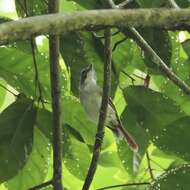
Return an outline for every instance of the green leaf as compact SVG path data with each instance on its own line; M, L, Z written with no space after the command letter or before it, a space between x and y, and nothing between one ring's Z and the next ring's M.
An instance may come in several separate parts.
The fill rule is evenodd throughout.
M93 145L94 143L95 136L96 132L96 125L90 121L88 116L85 112L80 103L78 99L73 96L66 96L62 98L63 119L63 123L66 124L67 124L78 132L84 140L85 143L89 145ZM103 149L104 149L109 146L112 143L109 138L109 134L108 136L105 136L103 145Z
M120 142L117 143L118 153L122 163L124 167L127 171L129 174L134 175L138 170L141 162L149 144L149 135L139 124L136 120L134 113L133 113L127 108L126 107L121 116L121 120L123 124L123 126L132 136L138 145L139 146L139 150L136 154L130 150L129 145L125 142L120 141Z
M32 55L14 48L11 48L3 47L1 48L0 49L0 59L1 63L0 68L0 77L5 78L3 79L7 81L7 83L13 87L18 91L23 93L27 95L25 96L31 97L31 96L35 97L35 72ZM36 53L36 59L39 73L39 78L41 85L42 91L42 95L44 99L49 100L51 99L50 90L50 84L49 69L47 56L43 54ZM67 77L64 69L61 69L61 77L63 93L67 91L68 84L67 83Z
M32 0L28 1L22 0L15 0L15 3L18 16L23 17L37 15L46 14L48 13L47 9L48 11L48 5L46 1L44 0Z
M163 76L152 76L152 79L156 85L156 86L162 93L175 101L180 108L180 109L184 111L185 113L190 114L190 100L189 96L184 93L179 87L174 84L171 80L167 79ZM172 42L172 69L178 77L179 77L189 85L190 85L190 79L189 81L190 72L189 68L190 60L183 57L184 55L181 54L183 51L180 46L180 44L178 40L178 33L170 33L170 37Z
M143 63L142 54L139 48L134 42L129 39L127 39L116 47L112 54L113 63L115 67L118 74L119 74L120 71L124 70L129 74L133 72L133 70L138 68L139 69L144 70ZM112 37L113 48L116 44L116 43L125 38L125 36L121 34L118 34Z
M142 8L158 8L162 6L163 4L164 6L165 0L137 0L137 2L140 6Z
M155 189L168 190L170 189L175 190L185 190L190 189L190 185L189 181L190 175L190 167L189 165L185 165L183 166L178 168L172 169L168 171L162 175L151 185L149 189L151 190Z
M95 0L87 0L89 1L83 0L67 0L72 2L73 1L87 9L97 9L101 7L101 3L99 2L102 0L93 1Z
M126 100L128 104L128 109L133 113L136 120L137 123L138 121L139 126L149 129L151 134L157 134L161 131L159 130L162 129L167 125L176 120L184 116L186 116L185 115L176 104L176 103L167 97L160 93L146 88L142 86L128 86L124 91L124 95Z
M148 43L151 47L166 64L168 66L170 66L171 62L172 51L171 46L170 36L169 36L168 32L162 31L160 31L156 29L147 28L145 29L140 30L140 33L143 37ZM151 54L151 56L145 52L145 60L144 60L147 67L153 72L159 72L159 69L154 62L154 57L153 59Z
M190 143L190 128L189 130L190 117L187 116L179 119L170 124L164 128L163 129L157 136L158 137L154 139L154 143L162 150L167 152L172 153L180 157L189 161L190 159L189 146L188 146ZM180 142L179 140L180 138Z
M139 126L145 128L148 133L153 141L161 150L175 154L185 159L189 159L190 157L188 153L188 149L187 145L189 144L189 131L188 127L189 121L189 117L184 117L185 115L173 101L167 97L165 97L160 93L154 91L140 86L134 87L129 87L124 90L125 97L128 103L129 112L134 115ZM178 142L180 138L180 143Z
M22 170L20 170L16 176L7 182L7 185L6 185L9 190L13 190L17 189L21 190L25 190L29 188L40 184L44 182L47 172L49 166L50 152L50 145L49 140L38 130L40 129L35 128L34 133L34 140L33 144L32 151L28 159L26 164Z
M84 140L87 144L93 144L96 130L96 126L90 121L88 117L85 113L81 105L78 100L75 97L69 96L62 98L63 120L63 122L66 124L70 125L73 128L80 133Z
M99 163L101 165L104 167L119 167L121 163L120 162L117 152L113 151L107 151L105 152L104 152L100 154Z
M135 174L136 170L136 169L133 164L134 160L134 154L131 150L128 145L124 140L121 140L117 142L117 149L118 155L120 159L123 166L127 172L128 173L132 175Z
M177 4L180 8L188 8L189 6L190 5L188 0L175 0Z
M33 140L33 129L36 117L36 110L33 105L32 101L28 99L20 98L16 102L12 104L3 111L0 115L0 156L1 154L0 161L0 182L7 180L16 175L20 169L22 169L26 162L31 152Z
M49 111L45 109L38 109L36 121L36 124L37 126L40 130L45 136L45 137L49 139L50 142L52 142L52 113Z
M65 165L72 174L78 178L84 180L86 176L87 172L90 162L91 159L89 150L86 144L82 143L78 141L74 138L72 136L69 132L67 128L67 125L65 125L64 128L64 135L63 142L64 146L63 153L63 157L64 163Z
M190 39L185 40L183 43L182 41L182 46L185 52L188 56L189 58L190 56Z

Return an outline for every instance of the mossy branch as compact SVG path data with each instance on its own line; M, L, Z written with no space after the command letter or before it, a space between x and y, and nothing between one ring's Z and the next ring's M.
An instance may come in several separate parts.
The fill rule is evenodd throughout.
M0 44L8 43L12 41L28 39L32 36L35 36L43 34L59 34L63 32L75 31L82 30L86 30L105 29L105 27L122 27L126 26L143 27L156 27L164 29L172 29L170 30L179 29L190 29L190 9L182 9L178 10L172 9L133 9L131 10L96 10L76 12L61 14L53 14L38 16L30 17L14 21L7 22L0 25Z

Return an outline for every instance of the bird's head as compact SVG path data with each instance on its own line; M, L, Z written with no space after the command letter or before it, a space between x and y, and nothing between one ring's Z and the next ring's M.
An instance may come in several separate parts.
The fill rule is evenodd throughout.
M89 66L85 68L81 71L81 77L80 82L81 86L85 85L85 84L87 85L89 83L96 83L96 74L92 64L89 64L91 65L87 65Z

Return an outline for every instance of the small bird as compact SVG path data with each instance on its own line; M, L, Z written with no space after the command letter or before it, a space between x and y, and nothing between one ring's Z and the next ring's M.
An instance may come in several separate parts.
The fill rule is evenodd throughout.
M97 124L98 123L100 107L101 106L102 94L102 90L97 84L96 77L96 73L94 69L92 64L89 65L89 66L83 69L81 73L80 86L79 90L80 92L80 100L85 110L89 116L92 121ZM115 107L110 98L107 110L107 114L105 124L105 126L112 130L113 133L118 137L122 137L127 142L129 146L134 152L138 152L138 145L129 133L122 125L121 121L118 115Z

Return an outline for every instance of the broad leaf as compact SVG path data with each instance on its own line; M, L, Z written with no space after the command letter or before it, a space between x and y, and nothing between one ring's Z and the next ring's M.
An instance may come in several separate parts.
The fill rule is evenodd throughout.
M170 37L167 32L155 29L148 28L140 30L140 33L142 36L147 42L151 47L166 64L168 66L170 66L171 62L172 51L171 48L171 42ZM158 67L154 62L154 58L150 55L145 52L145 60L144 60L147 67L153 72L159 72L159 68Z
M102 152L104 153L100 154L99 163L101 165L104 167L120 167L121 165L117 152L113 151L105 151L107 152Z
M23 17L36 15L47 14L47 7L48 5L46 1L44 0L32 0L28 1L22 0L15 0L15 2L17 13L20 17Z
M13 190L17 189L21 190L25 190L36 185L43 183L47 174L48 166L49 168L50 150L50 144L48 139L36 128L34 131L34 140L31 154L30 155L26 164L22 170L20 170L16 176L7 182L7 186L9 190Z
M189 161L190 159L189 147L190 141L190 130L189 126L190 122L190 117L188 116L175 121L164 128L163 129L154 140L154 143L162 150L171 153L173 153L178 156ZM180 142L179 140L180 138Z
M0 62L1 60L0 69L0 77L4 78L7 82L9 84L15 88L16 90L25 94L30 97L32 97L30 96L36 97L36 93L35 93L37 90L37 95L39 94L38 91L38 87L36 87L34 63L33 62L32 54L29 54L19 50L15 48L11 48L3 47L1 48L0 49ZM43 54L36 53L36 57L37 65L39 72L38 74L41 85L42 93L43 98L47 100L48 99L50 99L50 82L48 61L47 57ZM67 91L67 78L64 69L61 69L61 75L62 87L64 92Z
M133 175L136 174L137 174L141 161L144 155L149 144L149 135L139 124L136 120L136 118L132 112L127 108L126 107L121 116L121 118L123 125L126 129L132 136L138 145L139 146L139 150L138 153L133 153L126 142L119 142L117 143L118 153L124 167L127 171L128 173Z
M185 165L183 166L178 168L172 169L162 175L151 185L149 189L151 190L153 189L170 190L168 189L177 190L185 190L190 189L190 185L189 181L190 175L190 167L189 165Z
M80 179L85 179L85 177L87 173L90 162L90 153L88 148L86 145L86 144L80 142L73 138L71 134L69 132L67 128L69 126L65 125L64 128L64 132L63 145L64 143L63 155L64 163L65 165L71 173Z
M130 87L126 88L124 92L126 99L128 103L128 111L136 118L136 122L139 123L139 127L142 127L146 129L154 143L161 149L168 152L175 154L184 158L189 159L189 157L187 145L189 140L188 131L188 123L189 117L183 118L185 115L175 104L173 101L168 98L163 96L161 93L155 92L149 89L143 87L137 86L135 87ZM179 143L178 139L183 139L182 143Z
M0 156L1 154L0 161L0 182L7 180L16 175L20 169L22 169L28 158L30 154L32 149L33 139L33 129L36 117L36 111L31 100L23 98L19 98L16 102L12 104L3 111L0 115Z
M189 58L190 56L190 39L185 40L183 43L182 41L182 46L185 52L188 56Z
M158 8L164 5L165 1L166 0L137 0L137 1L141 8Z
M139 125L140 126L151 129L151 131L155 133L157 132L165 126L178 119L184 116L185 115L175 103L175 102L158 92L146 88L142 86L130 86L124 90L124 95L128 104L128 108L131 112L135 114L135 118Z
M189 96L185 95L185 93L177 86L170 80L165 78L164 76L152 76L152 78L157 87L162 93L175 101L182 110L188 114L190 114L190 100ZM185 58L183 54L184 51L181 49L180 44L178 40L178 33L170 33L170 35L172 43L172 69L175 73L175 74L189 85L190 85L189 79L190 73L189 66L190 60Z

